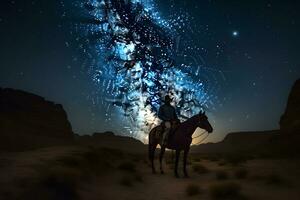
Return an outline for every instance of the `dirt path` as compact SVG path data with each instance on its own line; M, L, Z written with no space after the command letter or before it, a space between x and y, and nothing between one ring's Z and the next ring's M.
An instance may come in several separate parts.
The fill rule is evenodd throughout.
M76 178L66 176L70 180L74 180L78 186L73 188L75 193L79 195L79 199L88 200L151 200L155 199L164 200L200 199L205 200L212 200L211 189L212 185L221 184L225 185L232 182L236 183L241 189L241 194L248 199L263 200L280 200L284 199L295 200L300 199L300 174L299 161L291 160L250 160L245 163L238 166L222 163L221 160L193 159L191 163L188 167L190 178L183 178L182 169L178 168L181 178L174 178L172 166L171 162L164 163L165 174L152 174L146 155L128 154L119 154L108 149L100 150L101 154L101 162L110 159L110 168L102 173L93 175L91 179L83 180ZM31 189L31 183L39 174L37 170L41 166L45 168L54 167L59 167L65 172L74 169L84 177L88 176L82 167L76 165L76 162L83 160L75 158L84 152L92 150L87 148L76 147L60 147L48 148L32 151L6 154L0 155L0 187L0 199L8 199L3 197L8 196L12 197L16 196L26 188ZM189 185L195 185L200 192L193 196L188 195L186 191ZM237 178L235 174L238 169L242 169L247 172L247 176L242 179ZM200 173L194 170L195 166L201 169ZM97 154L93 155L92 160L97 160ZM59 158L69 158L61 162ZM158 169L158 162L156 159L156 169ZM64 174L59 173L58 177L64 176ZM97 161L92 163L98 166ZM95 172L101 170L97 167ZM125 167L119 167L125 163ZM63 182L68 185L69 181ZM218 178L218 174L223 176Z
M275 161L265 161L261 160L257 161L252 161L247 164L246 168L256 166L261 170L252 169L251 176L245 179L236 179L233 174L234 168L231 166L219 166L218 163L209 161L200 161L201 165L205 166L210 170L208 173L200 174L193 171L189 165L190 178L175 178L173 175L173 171L169 165L165 164L165 174L152 174L148 165L144 164L139 164L138 167L140 169L139 173L143 176L143 182L134 182L129 186L120 184L120 179L129 175L121 171L117 171L113 174L111 174L96 180L93 184L86 185L81 191L81 197L84 199L94 200L105 199L117 200L121 199L128 200L151 200L155 199L168 200L197 199L215 199L211 197L210 190L211 185L222 183L226 184L227 183L234 182L241 186L241 192L244 198L242 199L258 199L282 200L284 196L289 199L300 199L299 185L295 184L294 180L289 182L288 184L282 183L266 184L264 175L269 174L265 172L271 169L274 164L279 164ZM196 195L192 196L187 195L186 189L190 184L197 185L200 189L200 193ZM225 170L229 177L224 180L218 180L216 177L216 172ZM286 176L279 165L276 169L272 168L282 176ZM258 176L259 174L263 177Z

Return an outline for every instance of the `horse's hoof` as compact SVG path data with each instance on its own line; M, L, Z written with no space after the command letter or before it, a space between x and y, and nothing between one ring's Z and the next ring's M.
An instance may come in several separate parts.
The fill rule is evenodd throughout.
M176 176L174 177L179 178L179 175L177 174L174 175Z
M164 171L161 171L161 174L164 174Z

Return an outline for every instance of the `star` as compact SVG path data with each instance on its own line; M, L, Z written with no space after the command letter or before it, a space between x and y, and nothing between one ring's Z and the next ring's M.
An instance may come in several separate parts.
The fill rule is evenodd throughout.
M234 37L238 37L239 36L239 32L235 30L235 31L232 32L232 36Z

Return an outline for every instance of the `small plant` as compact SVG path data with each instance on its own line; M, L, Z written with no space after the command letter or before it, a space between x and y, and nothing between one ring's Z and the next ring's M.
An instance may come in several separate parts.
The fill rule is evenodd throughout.
M234 174L237 179L244 179L248 176L248 172L247 169L243 168L241 168L237 169L234 173Z
M57 199L78 199L77 188L81 178L82 178L83 174L79 171L77 169L58 166L55 166L40 172L41 177L36 186L36 188L32 188L32 192L31 190L27 195L32 195L36 196L36 197L40 195L47 196L51 196L55 194ZM41 195L41 191L45 191L42 193Z
M136 172L136 167L134 163L126 161L127 162L123 162L119 165L118 169L129 172Z
M136 173L134 176L134 179L138 182L143 182L144 181L142 175L140 173Z
M204 174L209 172L209 170L204 166L200 164L196 164L194 165L193 166L193 170L199 174Z
M225 183L218 183L214 184L209 187L210 194L213 199L236 199L240 197L241 197L240 190L241 192L241 187L239 184L232 182L229 182Z
M218 165L220 166L224 166L228 163L224 160L221 161L217 163L219 164Z
M227 162L233 165L239 165L246 162L248 159L249 158L245 156L240 154L229 154L231 155L227 155L225 159L226 159Z
M131 177L129 176L123 176L120 180L120 182L119 182L122 186L131 187L133 186L133 181Z
M216 179L219 180L227 180L228 178L228 173L226 171L220 170L216 172Z
M74 156L66 156L59 158L57 161L63 165L64 166L74 168L79 168L82 164L82 159L79 158Z
M270 174L266 177L266 183L270 185L283 185L285 182L283 178L279 175L274 173Z
M189 184L186 189L185 192L187 196L193 196L197 195L201 193L201 190L199 186L195 184Z
M191 159L195 162L201 162L201 158L197 157L193 157L195 158Z
M214 162L216 162L220 160L221 159L217 156L211 156L209 159L209 161Z

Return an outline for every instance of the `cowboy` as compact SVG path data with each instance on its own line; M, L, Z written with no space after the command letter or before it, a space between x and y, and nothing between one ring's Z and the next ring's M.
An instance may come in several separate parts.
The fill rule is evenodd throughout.
M172 127L172 123L177 122L178 120L178 119L175 109L171 104L172 100L169 95L166 95L164 100L164 104L159 108L158 116L163 122L164 130L162 143L165 145L167 144L169 134Z

